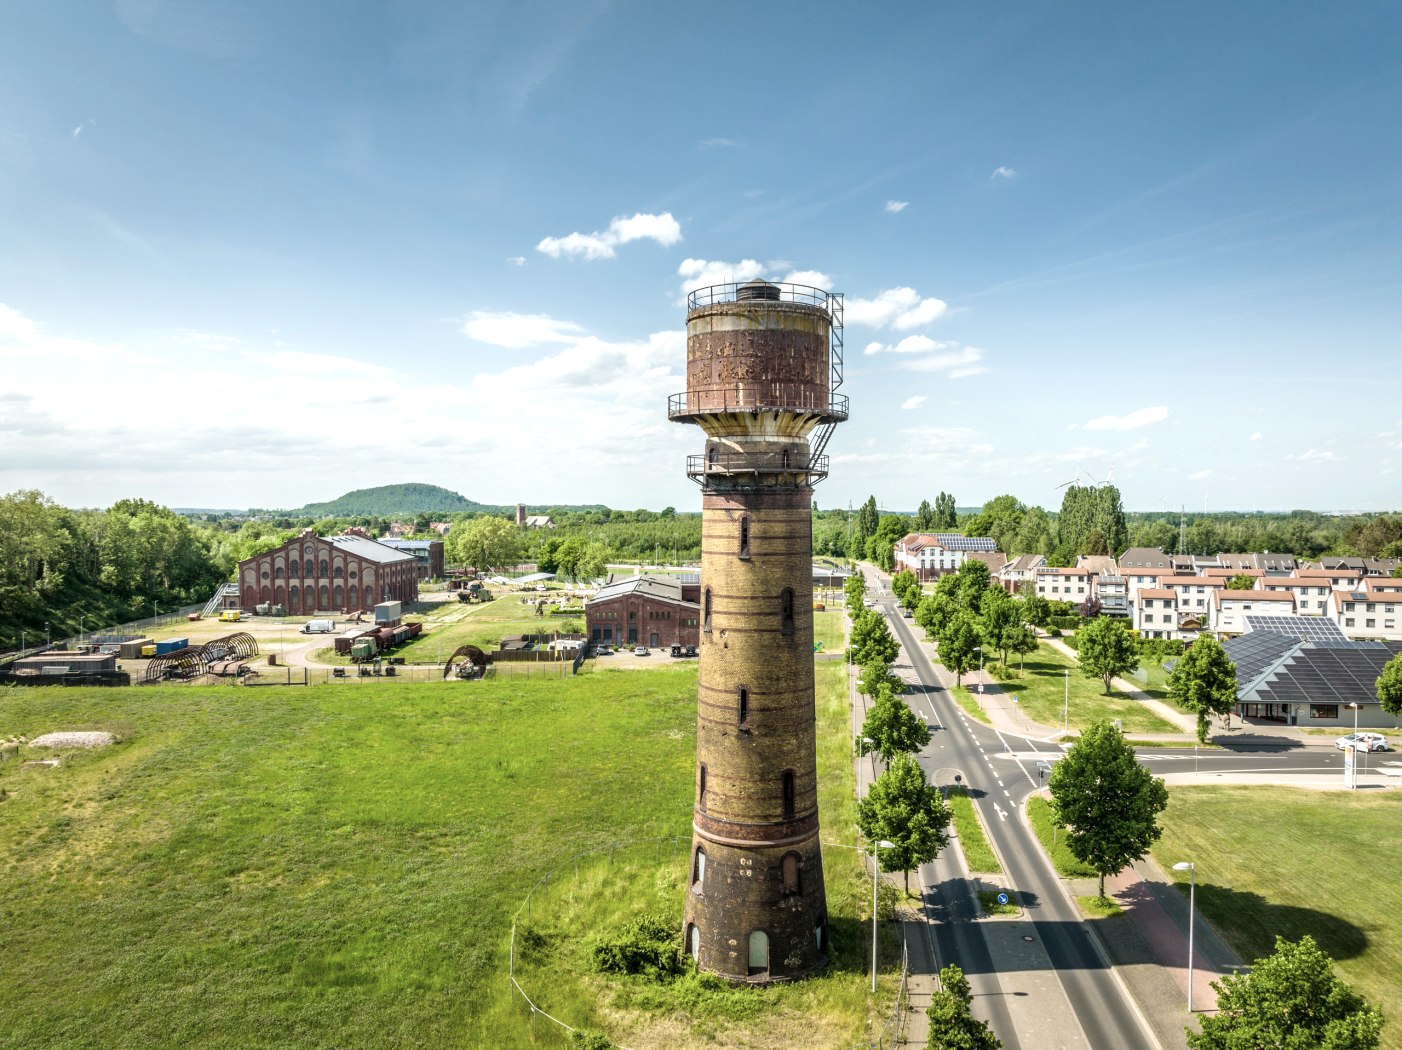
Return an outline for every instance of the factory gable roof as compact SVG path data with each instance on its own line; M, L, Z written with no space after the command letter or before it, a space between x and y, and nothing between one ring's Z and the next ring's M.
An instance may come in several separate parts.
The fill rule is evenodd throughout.
M326 542L343 551L366 560L384 564L396 563L408 560L413 560L413 556L375 540L354 536L333 536L326 538Z

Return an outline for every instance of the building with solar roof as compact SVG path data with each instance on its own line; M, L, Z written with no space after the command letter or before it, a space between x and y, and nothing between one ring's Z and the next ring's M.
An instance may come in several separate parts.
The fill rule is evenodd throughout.
M1349 640L1334 622L1318 617L1246 615L1244 633L1223 642L1223 647L1237 667L1238 691L1237 714L1246 722L1269 722L1295 726L1352 728L1355 724L1355 710L1347 705L1357 704L1356 725L1369 728L1397 728L1400 719L1383 711L1376 696L1376 681L1386 663L1402 650L1402 642L1358 642Z
M997 554L997 542L992 537L970 537L955 533L910 533L894 545L895 569L912 571L920 581L933 580L958 570L972 553ZM991 564L990 571L997 571ZM998 567L1006 562L1005 557Z

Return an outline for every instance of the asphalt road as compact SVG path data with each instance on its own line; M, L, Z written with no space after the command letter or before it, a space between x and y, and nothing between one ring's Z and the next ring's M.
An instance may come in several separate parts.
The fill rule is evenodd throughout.
M1157 1046L1124 987L1110 967L1046 859L1021 812L1030 793L1043 787L1049 767L1064 751L1059 744L1001 732L969 718L945 690L910 621L901 616L886 577L877 577L874 597L911 660L917 683L907 693L908 704L934 727L931 743L919 757L932 783L951 786L957 774L968 790L1005 868L1006 883L1026 911L1044 952L1019 952L1016 961L1005 960L1006 938L998 952L990 945L989 923L977 921L975 889L949 851L919 872L939 964L957 963L968 975L978 1015L987 1019L1006 1048L1084 1045L1092 1048ZM1342 774L1344 757L1324 737L1316 747L1275 737L1240 734L1222 748L1142 748L1138 758L1155 773L1262 773L1276 776ZM1051 968L1082 1032L1056 1033L1026 1025L1026 1007L1009 1006L1030 993L1013 986L1026 980L1029 957ZM1384 762L1397 756L1379 755L1369 758ZM1021 1013L1023 1024L1014 1024L1014 1013Z
M914 709L937 726L930 745L920 757L933 783L950 785L956 772L969 791L1002 862L1010 885L1029 917L1090 1047L1150 1047L1156 1044L1104 957L1100 953L1018 812L1031 792L1042 786L1037 765L1041 753L1049 763L1061 754L1060 746L1005 736L966 717L946 693L908 622L897 613L887 616L912 662L922 695L909 697ZM952 860L944 858L921 870L923 885L934 889L927 897L941 963L955 962L967 973L981 1009L1006 1048L1047 1045L1042 1037L1022 1041L1029 1033L1014 1030L1006 998L1019 992L1003 987L980 924L972 921L977 913L970 886L954 869Z

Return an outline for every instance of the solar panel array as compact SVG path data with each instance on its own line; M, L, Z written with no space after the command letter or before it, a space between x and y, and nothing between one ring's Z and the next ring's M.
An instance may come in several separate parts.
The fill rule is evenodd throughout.
M1246 615L1244 619L1247 632L1271 632L1304 641L1310 641L1319 646L1327 646L1340 643L1347 645L1351 644L1335 622L1321 617Z
M938 533L934 536L939 544L947 550L962 551L994 552L997 548L996 541L990 537L969 537L958 534Z
M1223 647L1229 658L1236 664L1238 688L1240 692L1250 688L1263 673L1287 654L1301 646L1300 639L1269 631L1252 631L1222 642Z
M1286 662L1256 694L1261 702L1368 704L1377 703L1376 680L1393 652L1393 647L1385 645L1353 648L1316 648L1305 645Z

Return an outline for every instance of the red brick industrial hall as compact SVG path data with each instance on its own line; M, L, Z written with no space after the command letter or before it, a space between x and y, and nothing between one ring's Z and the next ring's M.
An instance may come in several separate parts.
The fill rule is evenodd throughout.
M282 604L291 615L348 610L372 611L376 604L389 599L412 603L418 599L419 559L369 538L354 536L319 537L310 528L281 547L241 562L238 571L239 591L243 609L251 610L260 603Z
M586 616L590 640L595 642L662 647L677 645L694 646L699 644L699 582L687 583L673 576L635 576L607 582L588 602Z

